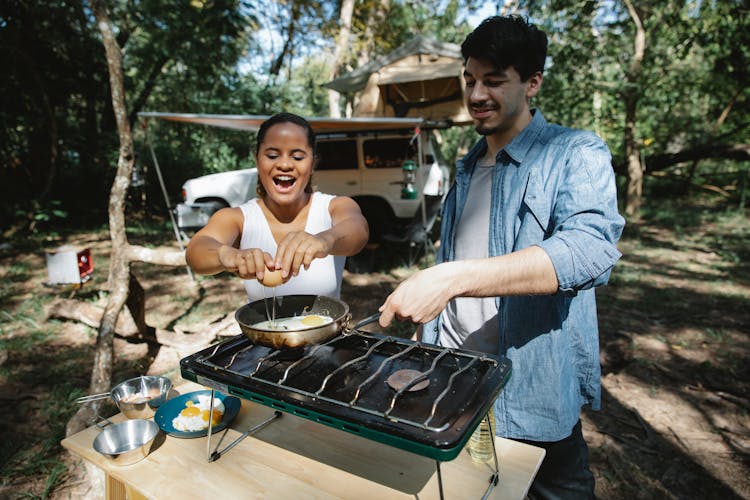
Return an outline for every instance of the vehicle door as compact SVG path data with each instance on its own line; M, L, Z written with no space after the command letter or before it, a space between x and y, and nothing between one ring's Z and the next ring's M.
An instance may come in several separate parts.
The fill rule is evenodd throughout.
M349 196L358 196L361 192L361 173L359 167L359 157L356 137L322 137L317 140L317 155L318 159L313 176L313 183L319 191L330 194Z
M363 158L362 185L362 193L366 195L370 194L379 195L387 199L397 217L404 218L413 216L419 205L419 195L414 199L402 199L402 192L404 177L402 166L406 160L413 160L418 167L420 164L417 153L418 147L417 139L410 134L399 136L375 136L365 137L362 144ZM420 192L421 186L418 178L414 187Z

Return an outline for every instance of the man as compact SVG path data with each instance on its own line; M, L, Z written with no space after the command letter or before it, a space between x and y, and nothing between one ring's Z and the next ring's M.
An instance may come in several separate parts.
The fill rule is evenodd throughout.
M531 498L593 498L594 481L588 465L588 449L582 436L579 416L582 405L600 406L600 375L597 320L594 288L605 284L620 254L615 246L625 224L617 209L616 187L609 149L595 134L548 124L539 110L530 108L530 100L539 93L547 45L547 36L520 16L486 18L462 44L465 72L465 103L482 138L457 165L456 178L444 204L438 265L411 275L381 305L380 325L385 327L396 317L424 324L420 336L426 342L505 355L513 361L513 374L494 406L497 434L544 447L548 452L529 494Z

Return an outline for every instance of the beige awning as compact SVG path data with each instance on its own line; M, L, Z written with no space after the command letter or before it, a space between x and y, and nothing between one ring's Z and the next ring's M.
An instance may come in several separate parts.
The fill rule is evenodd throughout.
M412 129L422 124L424 120L419 118L333 118L313 117L307 119L316 133L329 133L407 129ZM168 113L160 112L141 112L137 115L142 118L153 118L177 122L190 123L223 128L248 131L257 131L264 120L269 119L269 115L229 115L207 114Z

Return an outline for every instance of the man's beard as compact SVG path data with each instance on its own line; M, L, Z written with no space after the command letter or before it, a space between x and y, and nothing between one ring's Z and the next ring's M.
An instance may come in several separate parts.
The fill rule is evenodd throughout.
M483 136L487 136L492 135L496 132L498 131L498 127L492 127L480 125L475 125L475 129L477 133Z
M489 136L494 134L500 130L500 123L495 123L494 125L490 123L493 119L496 120L499 118L491 116L491 117L481 120L475 120L475 129L477 133L483 136ZM500 111L499 108L494 108L495 113L499 115Z

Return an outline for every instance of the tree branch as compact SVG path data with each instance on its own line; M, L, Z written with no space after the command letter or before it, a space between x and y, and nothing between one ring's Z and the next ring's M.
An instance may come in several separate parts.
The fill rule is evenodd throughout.
M137 118L137 114L141 109L150 95L156 84L158 78L164 67L170 59L168 56L162 56L152 67L141 90L132 103L128 120L132 127Z
M178 267L186 265L186 263L184 251L175 250L167 248L159 248L155 249L134 245L128 245L126 253L127 259L131 262L138 261L153 264Z
M660 170L673 165L685 162L707 159L725 159L739 161L746 161L750 160L750 144L705 144L682 150L675 153L663 153L650 156L646 158L646 167L647 171L653 171Z

